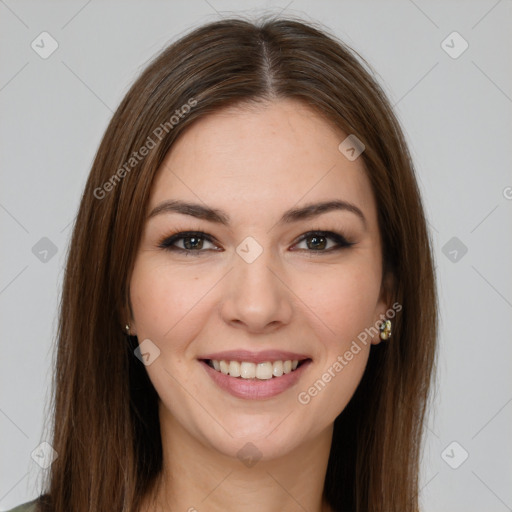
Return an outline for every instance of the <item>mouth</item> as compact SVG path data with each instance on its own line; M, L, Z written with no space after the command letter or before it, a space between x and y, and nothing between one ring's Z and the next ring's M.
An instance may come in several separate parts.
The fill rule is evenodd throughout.
M243 351L239 352L222 353L200 358L198 361L217 387L238 398L262 400L271 398L287 390L296 384L312 362L312 358L299 354L271 351L258 354Z
M279 360L275 361L267 361L256 363L250 361L222 360L209 359L203 360L208 366L218 372L231 377L241 379L250 379L265 380L276 379L295 371L306 362L310 361L310 358L300 360L296 359Z

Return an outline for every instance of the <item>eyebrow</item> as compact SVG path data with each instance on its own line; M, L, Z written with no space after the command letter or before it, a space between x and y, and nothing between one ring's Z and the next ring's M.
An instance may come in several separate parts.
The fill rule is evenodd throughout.
M229 227L230 221L229 215L221 210L216 209L197 203L192 203L179 200L166 200L155 207L148 216L148 219L164 213L177 213L224 225ZM310 203L298 208L293 208L285 212L277 224L288 224L299 221L313 218L325 213L333 211L347 211L352 213L359 217L366 230L367 226L367 221L362 211L355 205L342 200L332 200L324 202Z

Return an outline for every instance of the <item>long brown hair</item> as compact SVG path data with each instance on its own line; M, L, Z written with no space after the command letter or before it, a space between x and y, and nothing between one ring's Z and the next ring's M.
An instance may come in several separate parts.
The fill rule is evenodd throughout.
M392 340L372 347L366 371L352 400L336 420L324 491L327 500L335 511L391 511L412 512L418 510L418 477L423 427L434 365L437 330L437 297L431 244L413 165L400 127L384 93L357 53L324 30L296 20L266 18L258 24L240 19L228 19L201 26L168 47L147 66L117 108L99 147L82 197L70 245L62 291L52 413L53 446L59 457L52 464L39 505L43 512L136 512L162 469L162 451L157 406L158 397L141 362L133 355L138 341L122 332L130 313L128 286L146 215L149 194L155 173L179 134L199 118L229 105L286 98L301 100L347 134L355 134L367 147L362 156L375 196L383 248L383 268L394 276L393 300L402 305L402 311L394 320Z

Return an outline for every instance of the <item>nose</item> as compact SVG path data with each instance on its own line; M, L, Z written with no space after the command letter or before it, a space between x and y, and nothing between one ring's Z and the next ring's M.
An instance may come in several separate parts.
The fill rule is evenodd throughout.
M224 321L232 326L244 329L252 333L272 332L289 323L293 313L293 294L287 286L283 271L271 257L270 252L265 250L256 260L249 263L237 255L234 261L234 267L227 277L221 310L221 314Z

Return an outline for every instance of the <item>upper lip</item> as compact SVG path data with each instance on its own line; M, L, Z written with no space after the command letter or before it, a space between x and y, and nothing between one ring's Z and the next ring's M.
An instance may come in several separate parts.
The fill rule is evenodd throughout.
M276 350L267 350L256 352L245 350L232 350L228 351L223 351L204 355L199 357L200 360L214 360L219 361L223 360L228 361L235 361L259 363L271 361L302 360L311 358L308 355L292 352Z

